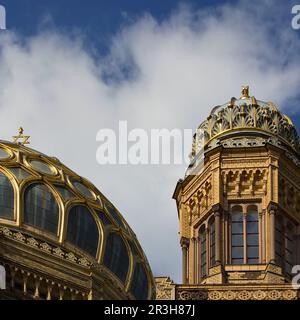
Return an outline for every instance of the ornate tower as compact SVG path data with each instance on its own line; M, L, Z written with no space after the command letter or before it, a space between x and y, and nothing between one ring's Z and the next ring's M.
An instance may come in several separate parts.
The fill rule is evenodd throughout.
M293 265L300 264L299 240L300 204L300 142L295 128L291 120L279 111L273 103L260 101L249 95L249 88L245 86L239 99L233 98L226 104L213 108L209 116L198 128L194 136L191 162L184 178L178 182L173 197L177 203L180 228L180 242L182 249L182 285L176 285L167 278L157 278L157 297L172 299L245 299L298 299L298 293L291 285Z

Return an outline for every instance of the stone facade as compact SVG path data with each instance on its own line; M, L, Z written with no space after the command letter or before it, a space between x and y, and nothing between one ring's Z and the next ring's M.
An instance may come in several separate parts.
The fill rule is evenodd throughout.
M200 125L194 137L191 162L184 179L178 181L173 197L176 201L179 215L180 243L182 248L182 284L176 284L166 278L156 278L157 299L204 300L290 300L299 298L298 291L292 287L291 282L293 275L291 270L293 265L300 264L299 240L300 230L300 186L299 139L295 128L288 117L280 113L274 104L257 101L254 97L250 98L246 86L240 99L233 99L225 105L214 108L206 121ZM198 161L202 150L197 137L200 133L200 128L204 137L204 154L203 161Z

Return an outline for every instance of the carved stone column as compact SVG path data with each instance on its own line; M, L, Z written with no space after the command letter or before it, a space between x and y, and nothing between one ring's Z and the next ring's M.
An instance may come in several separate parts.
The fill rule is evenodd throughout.
M270 234L270 261L271 263L275 263L276 259L275 248L275 218L277 211L277 207L274 203L270 203L268 207L268 209L270 220L270 226L269 230Z
M187 284L188 282L187 271L188 255L189 239L184 237L182 237L180 242L182 249L182 280L183 284Z

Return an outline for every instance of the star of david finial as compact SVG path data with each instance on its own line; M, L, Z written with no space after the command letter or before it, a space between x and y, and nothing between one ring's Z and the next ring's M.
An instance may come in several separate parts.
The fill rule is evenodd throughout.
M29 140L30 136L28 136L24 135L24 130L21 126L18 130L19 134L15 136L11 137L13 138L13 143L16 143L20 145L30 144Z
M242 97L241 95L240 99L245 99L249 98L249 86L242 86Z

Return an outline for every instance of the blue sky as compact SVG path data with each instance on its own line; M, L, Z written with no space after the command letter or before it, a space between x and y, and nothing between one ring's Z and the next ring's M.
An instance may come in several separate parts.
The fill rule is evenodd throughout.
M9 140L21 124L30 135L33 148L57 157L79 174L89 179L119 208L135 231L146 252L155 275L169 275L176 281L180 281L180 253L176 205L171 198L177 180L183 176L186 166L168 167L108 167L97 164L95 158L97 148L96 133L102 127L116 128L118 120L128 120L130 128L190 128L194 130L204 119L215 105L223 104L233 96L239 97L241 85L250 84L250 94L261 100L273 101L299 125L300 101L300 32L291 28L291 7L299 1L263 0L212 1L136 0L132 1L26 0L0 0L7 10L7 31L0 32L0 108L1 138Z
M219 6L228 4L233 5L237 5L239 1L233 0L183 0L179 1L175 0L132 0L128 1L114 0L107 1L99 0L64 0L60 1L56 0L2 0L0 4L4 5L7 11L7 28L20 34L26 37L38 34L41 30L56 29L63 33L75 34L80 33L87 50L91 48L96 51L99 57L107 54L110 48L112 37L120 31L124 26L132 24L145 14L149 14L160 23L168 19L172 14L177 11L180 6L187 5L193 10L201 10L209 7L210 13L218 11ZM270 28L274 31L269 34L276 39L278 28L287 27L290 25L292 6L300 2L296 0L289 0L285 1L277 0L269 0L273 8L278 7L281 11L281 18L280 22L273 16L277 10L270 11L270 15L266 17L266 23L275 18ZM296 110L292 110L293 115L292 117L297 127L300 125L300 121L294 114ZM288 108L293 109L294 99L288 102ZM300 37L300 32L295 31L295 34Z

